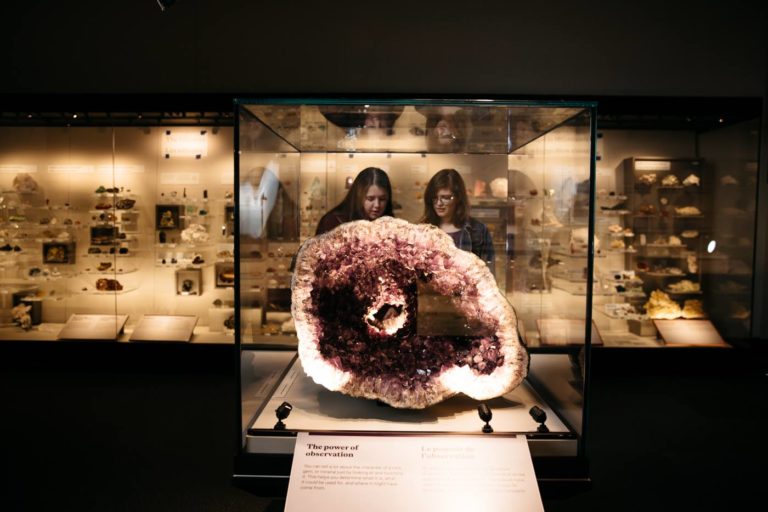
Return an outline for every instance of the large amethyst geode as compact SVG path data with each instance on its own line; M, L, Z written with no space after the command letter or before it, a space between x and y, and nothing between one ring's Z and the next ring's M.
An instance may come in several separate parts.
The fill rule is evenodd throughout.
M299 251L292 286L292 306L299 342L299 356L308 375L326 388L353 396L380 400L395 407L420 409L439 402L459 392L480 400L496 397L516 387L526 375L529 356L517 337L514 313L484 262L471 253L457 249L450 237L434 226L413 224L388 216L372 222L358 221L344 224L330 232L307 241ZM418 329L420 290L427 290L450 303L462 321L463 333L426 333Z

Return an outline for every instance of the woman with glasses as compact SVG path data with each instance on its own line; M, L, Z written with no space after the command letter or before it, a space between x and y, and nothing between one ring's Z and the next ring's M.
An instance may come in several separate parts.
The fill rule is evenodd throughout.
M452 237L455 244L458 248L474 253L487 264L492 273L495 273L494 260L494 250L491 235L486 225L470 216L470 207L464 182L460 174L454 169L443 169L434 175L429 181L424 196L424 214L421 222L437 226Z
M374 220L382 216L393 216L392 201L392 191L390 181L386 173L381 169L374 167L368 167L358 174L342 202L324 215L320 220L316 232L317 236L333 229L343 223L355 220Z

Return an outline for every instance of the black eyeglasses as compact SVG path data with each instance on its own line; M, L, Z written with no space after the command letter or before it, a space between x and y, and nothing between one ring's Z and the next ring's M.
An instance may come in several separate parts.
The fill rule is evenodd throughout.
M452 195L438 195L433 199L433 203L436 204L448 204L452 203L456 196Z

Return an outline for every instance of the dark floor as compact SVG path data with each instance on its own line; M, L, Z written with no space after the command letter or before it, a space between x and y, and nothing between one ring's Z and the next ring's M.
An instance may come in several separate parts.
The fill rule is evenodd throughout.
M255 496L231 485L235 403L231 347L47 344L22 345L4 344L0 346L0 460L3 476L0 486L0 510L113 511L282 511L281 500ZM768 368L765 357L747 351L596 352L593 365L589 448L593 488L565 496L545 496L547 512L566 510L730 510L757 500L765 502L768 479Z

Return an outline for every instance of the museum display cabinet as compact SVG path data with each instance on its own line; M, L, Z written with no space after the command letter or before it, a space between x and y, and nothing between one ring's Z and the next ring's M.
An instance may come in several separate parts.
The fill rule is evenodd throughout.
M595 224L599 245L595 258L594 319L605 345L611 347L674 347L697 346L724 347L747 342L753 337L752 317L754 291L755 247L758 212L759 105L751 105L737 113L713 115L713 105L704 113L667 116L664 126L656 119L627 126L615 121L602 123L599 133L596 196L597 203Z
M234 181L231 114L221 119L205 119L202 114L89 112L73 113L27 113L3 120L0 135L0 340L77 340L234 342Z
M510 152L506 153L496 112L426 105L398 106L389 113L333 112L327 106L303 117L300 107L255 115L285 137L272 141L281 173L259 178L266 165L259 125L243 120L240 144L245 177L243 208L258 212L253 196L261 190L277 190L261 223L247 219L250 236L238 240L234 235L236 223L233 113L70 111L1 112L0 126L0 340L97 339L233 343L236 303L241 306L248 343L291 346L297 343L289 304L293 261L299 245L313 235L322 214L341 199L357 172L371 164L391 172L395 216L413 222L422 217L425 183L440 168L454 168L465 178L474 217L486 225L493 238L495 280L520 314L519 329L529 347L542 350L580 340L561 333L581 331L568 315L524 315L525 311L570 308L568 301L586 294L588 180L570 172L569 133L546 129L555 121L542 112L541 126L510 115ZM752 311L760 308L761 290L754 285L757 254L760 112L760 101L699 102L647 100L633 111L625 101L605 100L598 107L591 340L597 346L618 347L726 346L748 342L756 336ZM242 241L243 293L234 294L235 246ZM79 328L63 329L72 319Z
M466 435L523 436L527 439L539 479L587 479L585 447L590 349L600 340L593 326L590 304L596 286L591 255L599 241L594 232L595 105L588 103L469 100L363 100L279 99L238 100L235 126L237 203L235 276L239 391L236 479L286 486L298 432L385 435L420 434L434 436ZM329 372L343 371L353 379L364 374L384 382L392 376L403 389L428 389L455 364L427 362L432 353L463 354L456 364L469 374L468 381L482 379L500 337L473 326L474 315L489 303L478 300L469 281L447 294L435 292L442 271L422 272L415 261L423 252L440 269L449 269L451 257L465 262L469 255L436 256L429 244L417 252L421 234L395 251L365 259L354 253L350 265L368 265L368 274L351 272L350 284L369 291L347 302L316 287L339 272L319 269L324 265L345 265L344 254L376 230L386 234L367 243L375 255L420 229L439 247L454 247L447 234L418 225L425 211L424 191L431 177L443 169L456 169L466 185L471 216L488 226L495 254L487 269L478 258L467 263L492 284L483 290L502 311L513 311L506 332L515 333L508 343L522 348L515 371L526 378L495 396L472 399L473 393L458 393L425 407L393 406L385 388L379 401L333 390L306 350L317 334L331 345L318 344L321 356L331 359ZM342 200L360 171L371 166L386 171L391 183L394 220L356 223L315 238L319 218ZM337 339L329 334L346 314L354 327L364 320L352 318L357 304L376 302L394 267L414 274L404 306L381 304L366 317L361 328ZM383 352L362 361L354 352L367 354L373 345L371 331L385 337ZM489 407L494 434L484 434L478 406ZM314 326L306 321L311 308L321 319ZM313 292L303 296L299 283L313 283ZM406 322L381 332L388 320ZM339 343L337 360L325 347ZM344 239L347 229L364 231ZM491 366L507 364L497 357Z

